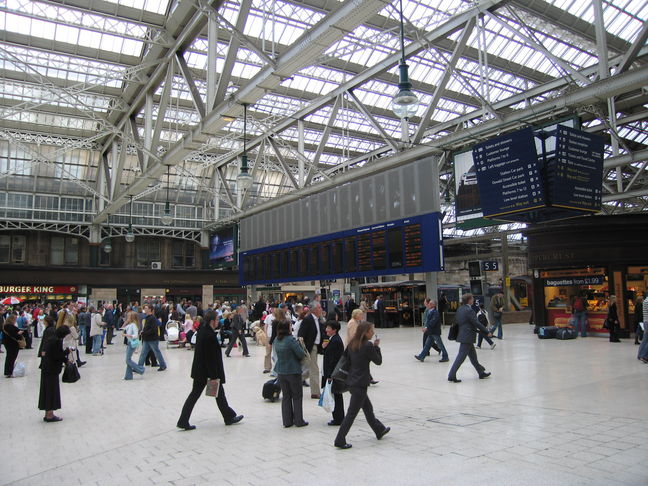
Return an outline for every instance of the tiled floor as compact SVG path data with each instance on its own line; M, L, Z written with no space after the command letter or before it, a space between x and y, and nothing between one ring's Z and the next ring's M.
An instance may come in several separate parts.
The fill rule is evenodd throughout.
M309 398L305 399L305 416L311 425L300 429L281 427L280 404L261 400L263 349L251 345L252 359L245 359L235 352L226 360L228 397L232 406L246 417L241 424L225 428L212 399L201 397L191 418L198 430L182 432L174 426L191 383L189 376L192 352L180 349L163 349L170 368L162 374L152 370L130 382L123 381L123 346L111 345L103 357L88 356L80 382L62 385L63 423L45 424L37 407L39 376L34 351L22 351L19 358L29 367L26 378L0 380L0 432L1 436L0 485L95 485L202 484L267 485L284 484L365 485L578 485L648 485L648 366L636 361L636 348L630 339L615 345L600 337L571 341L537 340L528 325L508 325L495 350L478 350L480 360L494 376L480 381L467 361L459 372L460 385L446 382L449 363L440 364L434 357L421 364L412 355L420 350L420 329L379 330L385 363L372 372L381 383L369 390L378 417L393 430L381 442L375 440L363 417L357 421L347 438L354 448L345 452L332 447L335 430L325 424L330 417ZM446 342L453 359L458 345Z

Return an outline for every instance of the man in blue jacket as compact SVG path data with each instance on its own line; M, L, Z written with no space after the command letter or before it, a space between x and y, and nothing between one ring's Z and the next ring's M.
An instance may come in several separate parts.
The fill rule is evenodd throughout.
M492 337L487 328L480 323L475 312L471 306L474 301L472 294L469 293L462 295L462 304L457 311L455 319L458 325L458 332L456 341L460 344L459 352L452 366L448 376L448 381L456 383L462 382L456 376L457 371L464 361L467 356L478 373L480 379L487 378L491 373L485 371L485 368L478 362L477 355L474 345L478 331L483 333L489 337Z
M413 356L418 360L423 362L429 351L433 346L433 343L437 345L442 354L441 362L448 362L449 360L448 354L441 337L441 318L436 306L436 301L427 299L426 304L427 309L425 327L423 328L426 338L423 349L420 354Z

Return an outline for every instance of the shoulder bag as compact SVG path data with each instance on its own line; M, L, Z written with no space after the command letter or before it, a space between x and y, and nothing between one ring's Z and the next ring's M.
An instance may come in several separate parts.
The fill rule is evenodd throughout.
M454 322L451 326L448 333L448 339L453 341L457 340L459 327L457 322Z
M63 373L62 380L63 383L74 383L80 379L80 375L77 366L75 362L67 362Z
M345 350L342 356L339 360L334 369L331 375L331 379L333 380L332 387L332 391L335 393L342 393L348 390L348 386L346 384L350 368L350 361L348 356L348 352L349 351Z

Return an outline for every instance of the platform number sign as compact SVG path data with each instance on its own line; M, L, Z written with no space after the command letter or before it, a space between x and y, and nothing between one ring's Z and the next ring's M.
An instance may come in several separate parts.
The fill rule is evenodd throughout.
M495 261L482 261L482 270L485 271L497 271L499 270L498 261L494 260Z

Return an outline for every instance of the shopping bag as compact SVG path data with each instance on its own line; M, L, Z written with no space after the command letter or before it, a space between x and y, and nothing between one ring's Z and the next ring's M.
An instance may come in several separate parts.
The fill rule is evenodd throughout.
M318 405L323 408L326 412L331 413L335 407L335 402L332 391L332 380L328 379L323 389L319 400Z
M26 372L26 368L24 363L22 362L16 362L14 366L13 372L12 375L14 377L24 377Z

